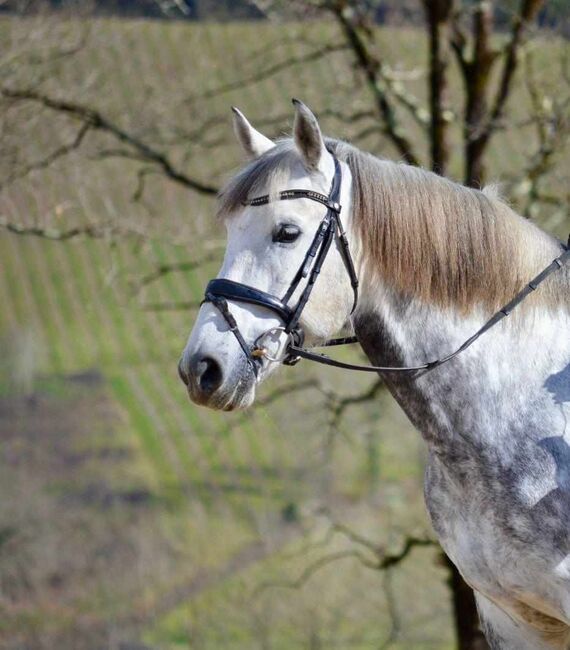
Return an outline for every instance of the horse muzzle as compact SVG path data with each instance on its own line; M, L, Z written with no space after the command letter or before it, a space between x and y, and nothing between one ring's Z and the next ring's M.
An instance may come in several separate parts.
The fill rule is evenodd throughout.
M247 407L253 400L255 392L256 377L247 364L242 364L230 374L226 375L221 362L212 356L197 353L191 356L184 355L178 363L178 375L187 388L190 399L196 404L217 410L224 410L228 411Z

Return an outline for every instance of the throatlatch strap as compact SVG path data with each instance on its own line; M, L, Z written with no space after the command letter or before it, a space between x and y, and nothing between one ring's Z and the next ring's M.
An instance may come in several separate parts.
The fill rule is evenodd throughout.
M351 311L351 315L356 308L358 300L358 292L359 282L351 255L349 249L349 243L340 217L340 213L336 213L335 217L337 228L337 232L340 244L341 254L350 279L351 285L353 292L353 305Z

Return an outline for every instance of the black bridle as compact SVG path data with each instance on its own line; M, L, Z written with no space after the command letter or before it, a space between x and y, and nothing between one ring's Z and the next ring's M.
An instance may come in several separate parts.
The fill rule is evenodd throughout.
M436 360L416 366L405 367L365 366L337 361L325 355L303 348L304 334L298 322L308 301L332 243L336 239L344 263L348 273L354 296L351 314L355 311L358 300L358 280L345 231L340 218L341 206L339 202L342 177L341 167L337 159L333 157L335 171L328 196L307 189L291 189L280 192L274 200L290 200L303 198L315 201L327 207L327 212L318 227L312 242L286 293L282 299L248 285L226 279L215 279L210 281L206 288L204 302L211 302L219 311L237 340L257 377L260 359L264 357L271 361L280 361L286 365L294 365L302 358L339 368L371 372L412 372L432 369L449 361L472 345L478 338L507 316L552 273L560 269L570 258L570 237L564 252L534 278L508 303L499 310L478 330L453 352ZM283 323L282 327L272 328L258 337L252 346L247 344L229 308L227 300L255 304L274 312ZM273 359L260 343L267 336L278 331L284 332L289 336L283 359ZM357 337L344 337L327 340L321 347L354 343L358 342ZM243 205L256 206L265 205L274 199L267 194L245 201ZM292 295L305 278L306 283L295 306L289 305Z
M294 276L282 299L263 291L228 279L214 279L209 282L206 289L204 302L212 302L218 309L239 343L256 375L258 370L256 360L265 357L272 360L258 342L276 330L284 331L290 337L282 363L293 366L302 356L295 351L303 350L304 334L299 322L302 312L309 299L326 257L335 238L339 244L339 249L349 276L354 295L351 314L356 307L358 300L358 281L348 242L340 216L341 207L339 202L342 174L339 162L334 158L334 174L328 196L311 190L301 189L284 190L277 195L276 200L289 200L304 198L320 203L327 207L327 211L319 226L300 266ZM283 323L283 327L273 328L262 334L251 347L247 344L240 331L236 321L229 309L227 299L258 305L274 312ZM270 195L263 195L247 201L243 205L258 206L270 203ZM306 284L294 306L289 304L294 293L305 278ZM327 341L330 345L357 341L355 337Z

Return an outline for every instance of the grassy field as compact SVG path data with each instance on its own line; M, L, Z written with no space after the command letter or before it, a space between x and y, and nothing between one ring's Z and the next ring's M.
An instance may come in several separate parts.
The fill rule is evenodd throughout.
M387 576L361 566L353 551L371 554L344 534L330 534L330 519L342 522L386 550L398 550L403 535L428 529L421 496L423 445L385 392L373 404L348 409L336 435L331 435L329 405L322 387L348 396L364 389L370 380L302 365L285 370L259 396L268 401L245 415L220 415L192 407L176 375L176 365L196 310L150 310L147 306L199 300L206 280L215 274L224 244L213 201L152 175L148 176L142 201L132 201L140 163L111 155L116 143L95 132L82 149L6 187L0 194L0 217L63 230L76 224L113 222L145 235L57 241L0 233L0 352L4 359L0 379L0 647L5 648L120 648L209 649L376 648L393 635L392 649L452 648L453 638L448 594L435 549L417 549L403 567ZM331 25L192 24L127 21L52 22L0 21L4 60L18 47L44 53L47 63L18 54L18 66L6 65L10 83L31 84L49 70L42 87L53 95L94 106L129 130L162 148L190 174L218 186L240 160L231 132L228 107L235 102L273 137L290 128L290 96L300 96L322 114L326 131L388 156L394 153L379 133L368 133L370 115L349 124L333 113L369 108L343 51L263 77L286 60L317 50L335 28ZM78 126L70 119L27 107L6 112L1 141L34 161L72 138ZM502 139L493 158L493 169L511 173L528 143ZM417 32L398 32L398 62L411 70L422 63ZM189 272L171 273L141 287L140 282L161 265L201 259L212 250L217 258ZM342 555L295 589L290 586L312 564L335 553ZM71 56L49 58L52 46L84 39L86 43ZM251 81L242 89L232 88L237 74ZM423 99L421 74L410 86ZM393 48L394 33L379 33L379 38Z

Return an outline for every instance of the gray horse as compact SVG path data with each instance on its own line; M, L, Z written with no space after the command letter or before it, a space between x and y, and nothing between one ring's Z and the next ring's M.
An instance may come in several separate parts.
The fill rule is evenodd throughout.
M338 238L333 244L300 321L309 344L319 342L350 325L372 364L418 365L453 351L563 250L560 243L514 212L491 191L469 189L423 170L373 157L341 142L323 139L317 120L307 107L297 101L293 138L273 142L255 130L238 110L233 109L236 134L251 161L229 183L220 197L219 212L228 229L227 251L219 276L277 296L284 295L309 248L327 208L305 197L292 201L270 200L290 187L328 193L338 159L342 173L340 204L361 288L357 307L351 314L353 294ZM426 372L383 376L388 387L428 445L429 455L425 479L425 497L433 526L444 549L474 590L487 638L493 648L522 650L570 647L570 388L570 273L565 267L553 275L511 315L451 362ZM251 362L214 303L203 304L179 365L193 402L217 409L244 408L253 402L257 385L280 365L287 341L279 315L263 306L230 300L231 311L248 346L269 330L271 351ZM271 195L264 205L243 205L258 193ZM304 290L301 282L292 297L293 302Z

